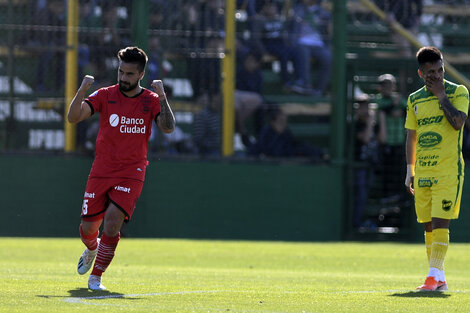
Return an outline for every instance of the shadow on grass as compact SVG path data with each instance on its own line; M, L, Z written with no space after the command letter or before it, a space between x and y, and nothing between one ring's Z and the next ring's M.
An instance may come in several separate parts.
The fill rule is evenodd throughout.
M77 289L72 289L68 291L70 295L70 297L76 298L89 299L95 299L97 300L113 298L124 298L125 296L124 294L115 292L112 292L108 290L98 290L94 291L90 290L87 288L75 288Z
M410 292L398 293L391 294L388 296L396 297L422 298L447 298L451 296L450 294L441 292L437 292L417 291L408 291Z
M103 290L93 291L86 288L78 288L74 289L68 290L69 294L68 296L46 295L37 295L37 297L48 298L69 298L81 300L94 300L115 299L124 298L127 300L134 300L139 298L126 296L125 294Z

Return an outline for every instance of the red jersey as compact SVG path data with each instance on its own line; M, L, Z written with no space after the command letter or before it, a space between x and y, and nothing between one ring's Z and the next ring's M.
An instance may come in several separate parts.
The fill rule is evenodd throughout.
M121 92L118 84L102 88L96 91L83 101L89 104L93 115L96 111L100 113L100 126L96 141L96 155L89 177L116 177L136 179L143 181L145 177L145 171L147 164L148 143L151 133L152 123L160 113L160 101L157 94L147 89L143 88L141 93L133 97L128 97Z

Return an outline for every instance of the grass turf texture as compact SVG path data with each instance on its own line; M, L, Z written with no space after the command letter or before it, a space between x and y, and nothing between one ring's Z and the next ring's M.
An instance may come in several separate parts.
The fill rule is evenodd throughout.
M447 256L447 280L451 291L443 293L435 292L417 292L413 289L423 282L427 271L424 244L372 243L307 243L219 241L122 239L113 262L103 277L103 283L109 291L92 292L87 289L87 275L80 276L76 272L76 264L84 248L79 239L64 239L0 238L0 312L187 312L451 312L468 312L470 306L469 261L469 244L451 244Z

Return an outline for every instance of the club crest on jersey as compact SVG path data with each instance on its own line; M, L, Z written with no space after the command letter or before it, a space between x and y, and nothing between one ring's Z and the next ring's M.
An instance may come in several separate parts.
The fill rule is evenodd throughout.
M115 114L111 114L109 118L109 122L110 126L115 127L119 126L119 130L121 133L136 134L146 134L146 129L145 120L142 118L132 118L124 116L119 117L119 115Z
M418 113L418 107L416 104L414 107L414 112L416 116Z

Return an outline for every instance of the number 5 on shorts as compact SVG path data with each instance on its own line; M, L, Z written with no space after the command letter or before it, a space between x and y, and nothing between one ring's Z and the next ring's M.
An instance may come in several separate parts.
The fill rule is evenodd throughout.
M88 206L88 199L84 199L83 202L82 211L82 215L86 215L87 214Z

